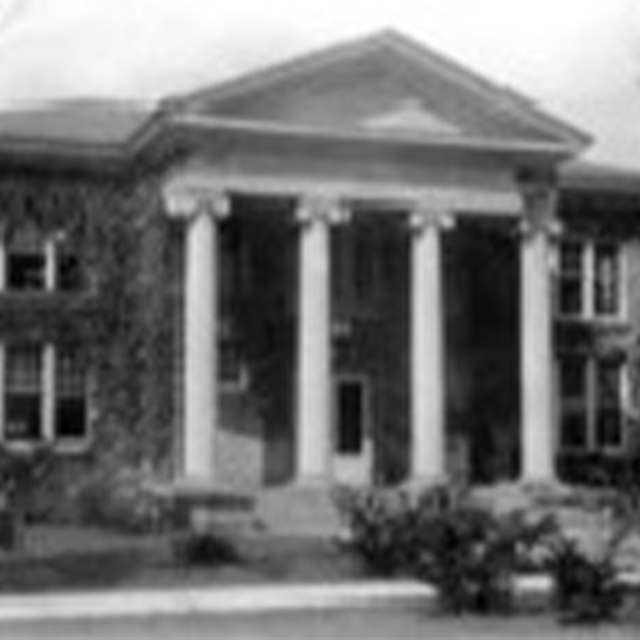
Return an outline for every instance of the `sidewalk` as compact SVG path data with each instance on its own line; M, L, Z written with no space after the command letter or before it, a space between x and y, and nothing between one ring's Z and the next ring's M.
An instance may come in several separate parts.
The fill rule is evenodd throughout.
M409 581L379 581L336 584L234 586L191 589L141 590L119 590L90 593L43 594L12 596L0 596L0 622L87 618L114 618L164 615L261 613L265 612L328 609L345 609L424 606L434 599L434 591L427 586Z

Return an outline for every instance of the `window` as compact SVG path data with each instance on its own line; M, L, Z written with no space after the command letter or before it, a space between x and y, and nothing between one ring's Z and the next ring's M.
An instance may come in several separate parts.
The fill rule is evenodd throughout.
M4 439L10 443L33 444L39 442L79 443L87 437L87 419L86 374L83 362L77 350L36 344L19 344L5 346L4 373L2 381L4 385Z
M84 281L80 256L68 242L58 244L55 258L56 276L55 284L58 290L67 292L80 291L84 285Z
M624 365L620 360L596 358L581 354L568 354L561 357L559 363L560 429L559 439L561 450L568 451L586 452L593 451L616 451L624 447L624 414L623 409Z
M77 350L66 348L57 350L55 381L56 385L55 400L56 404L54 426L56 439L65 440L76 440L84 438L87 421L86 408L86 375L81 355Z
M8 237L6 270L7 286L10 290L21 291L36 291L45 289L46 273L46 254L44 237L32 226L26 226L15 231Z
M564 315L578 316L582 315L584 304L583 288L584 268L584 258L583 245L578 242L563 242L560 247L559 301L560 313Z
M614 449L622 446L622 430L623 418L621 393L622 373L620 363L613 361L600 361L595 368L595 385L596 395L595 418L595 442L598 449Z
M40 441L43 436L42 411L43 400L42 387L42 351L34 345L10 346L6 351L5 374L5 438L9 441Z
M597 243L593 246L594 313L598 316L619 316L620 280L620 267L619 248L614 244Z
M84 283L80 256L68 239L59 234L47 235L42 233L33 225L25 225L7 235L5 239L5 288L12 292L33 292L49 290L77 291L83 288Z
M604 240L592 241L570 239L561 243L559 249L557 295L557 307L559 315L563 317L587 319L604 319L619 318L623 315L622 260L622 248L619 243Z

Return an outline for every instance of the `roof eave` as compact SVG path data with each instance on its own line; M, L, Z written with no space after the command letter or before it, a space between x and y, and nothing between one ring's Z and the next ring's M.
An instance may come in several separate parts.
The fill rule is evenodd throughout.
M89 144L75 143L63 140L57 140L26 138L5 138L0 140L0 155L8 158L17 163L39 164L58 161L64 164L76 164L81 163L114 167L124 164L130 157L127 144Z

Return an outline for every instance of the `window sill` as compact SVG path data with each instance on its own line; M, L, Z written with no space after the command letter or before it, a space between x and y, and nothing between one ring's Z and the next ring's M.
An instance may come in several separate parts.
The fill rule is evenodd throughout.
M90 441L86 438L81 440L57 441L52 445L52 449L55 454L67 456L78 456L86 454L89 450L90 446Z
M23 290L15 289L5 289L0 292L0 298L21 300L26 299L42 300L60 298L90 298L96 295L95 291L86 289L72 290L68 290L56 289L52 290L42 289L27 289Z
M43 441L10 441L6 440L2 441L1 445L7 452L18 455L26 455L31 454L39 450L45 450L57 455L83 455L87 453L91 444L87 438L82 440L49 442Z

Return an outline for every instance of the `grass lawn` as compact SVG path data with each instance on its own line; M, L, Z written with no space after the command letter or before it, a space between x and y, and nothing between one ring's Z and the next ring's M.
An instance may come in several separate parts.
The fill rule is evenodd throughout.
M27 542L23 551L0 558L0 592L6 593L122 588L193 586L229 584L257 584L269 582L332 582L363 577L355 562L331 541L305 538L276 537L257 534L233 535L233 545L237 552L237 560L213 566L188 566L175 560L171 536L126 536L96 529L80 529L69 527L38 527L28 531Z

